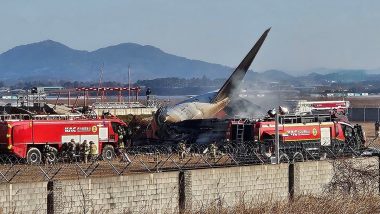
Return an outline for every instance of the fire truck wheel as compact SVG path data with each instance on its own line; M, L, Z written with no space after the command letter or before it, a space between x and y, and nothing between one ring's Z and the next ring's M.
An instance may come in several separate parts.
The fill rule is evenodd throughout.
M27 153L27 162L30 164L36 164L41 162L41 153L38 148L32 147L30 148L29 149Z
M111 145L107 145L105 146L104 147L102 152L102 156L104 160L112 160L115 156L114 147Z

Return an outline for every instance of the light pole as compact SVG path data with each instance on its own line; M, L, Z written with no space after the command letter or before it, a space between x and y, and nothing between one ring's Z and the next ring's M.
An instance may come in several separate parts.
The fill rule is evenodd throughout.
M280 109L279 108L275 115L275 149L276 163L278 164L280 163L280 159L279 144L279 113Z

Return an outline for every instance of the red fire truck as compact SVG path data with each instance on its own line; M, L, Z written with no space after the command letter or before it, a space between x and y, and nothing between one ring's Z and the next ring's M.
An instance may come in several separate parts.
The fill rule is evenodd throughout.
M358 151L364 147L365 141L364 133L360 125L353 125L339 120L332 115L314 115L283 115L279 116L279 131L280 149L282 153L287 154L291 159L297 153L307 153L311 155L315 154L319 155L320 152L328 150L332 152L351 152ZM226 136L232 140L250 141L261 153L270 154L274 152L275 126L275 122L273 118L266 118L258 121L238 120L234 120L230 121L228 130L230 135Z
M350 106L350 102L348 101L311 101L301 100L298 100L294 101L287 101L288 105L293 109L294 113L299 115L302 114L307 114L311 112L318 113L326 113L335 111L338 113L342 114L346 114L348 113L348 109Z
M283 115L279 116L279 130L280 146L281 152L286 154L291 158L295 153L304 152L312 154L316 154L323 150L330 150L336 152L349 152L363 148L365 141L364 134L360 125L353 125L342 121L330 114L318 115L309 114L311 115ZM275 128L275 120L271 117L267 117L259 120L237 119L221 119L193 120L185 121L165 127L167 129L156 131L166 139L172 136L186 140L188 143L207 144L215 141L223 145L227 140L230 142L244 142L252 148L262 154L270 155L274 150ZM174 139L175 142L179 141Z
M122 121L116 118L110 119L82 119L56 120L58 119L48 120L35 119L27 120L6 120L0 121L0 151L14 154L19 157L24 158L30 163L35 163L41 161L43 149L46 144L50 146L54 151L59 152L62 148L63 143L72 141L73 139L78 145L82 144L84 140L91 141L95 144L98 154L100 154L106 159L112 159L114 156L114 150L120 137L120 132L117 131L121 128L126 129L127 125Z

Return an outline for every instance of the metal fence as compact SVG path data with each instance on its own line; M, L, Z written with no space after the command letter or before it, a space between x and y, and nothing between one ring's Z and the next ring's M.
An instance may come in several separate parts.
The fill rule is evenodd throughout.
M371 122L380 121L380 107L363 107L361 108L349 108L349 112L348 117L350 121L367 122Z
M185 150L179 150L175 145L147 146L135 147L119 154L113 161L102 160L100 156L94 157L89 160L86 164L82 157L78 156L71 158L62 157L54 162L44 162L36 164L27 164L24 159L18 158L12 155L6 154L0 155L0 183L10 183L36 181L46 181L62 179L72 179L94 177L114 176L146 172L150 173L205 168L266 164L273 162L273 157L269 157L263 153L259 153L258 148L249 143L236 143L220 146L214 153L207 145L188 145ZM348 147L344 150L349 152L335 151L327 148L322 152L326 155L315 154L307 150L299 150L291 152L283 150L280 158L281 162L287 163L293 161L319 160L326 157L334 159L344 156L360 156L361 154Z

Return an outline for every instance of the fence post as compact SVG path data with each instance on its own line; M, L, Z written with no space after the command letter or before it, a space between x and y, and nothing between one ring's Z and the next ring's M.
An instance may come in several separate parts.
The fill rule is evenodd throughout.
M379 175L380 175L380 154L377 154L378 165ZM380 176L378 178L378 192L380 195Z
M62 195L63 193L62 186L60 182L58 181L48 181L47 188L48 195L47 196L47 214L53 214L62 213L63 211L63 204L64 204Z
M364 106L364 115L363 113L364 117L363 120L364 118L363 122L366 122L366 106Z
M186 213L191 210L192 206L192 192L191 194L192 189L191 176L191 171L180 171L179 174L179 199L178 203L179 207L179 214Z
M351 107L349 107L347 111L348 111L347 114L348 119L349 117L349 121L352 121L353 119L353 115L352 111L353 113L353 108Z
M54 186L53 181L48 181L47 186L47 214L54 214L54 199L53 186L53 184Z
M288 172L288 184L289 200L293 200L294 196L294 181L295 177L294 172L295 172L294 167L294 163L290 163L289 165Z

